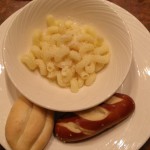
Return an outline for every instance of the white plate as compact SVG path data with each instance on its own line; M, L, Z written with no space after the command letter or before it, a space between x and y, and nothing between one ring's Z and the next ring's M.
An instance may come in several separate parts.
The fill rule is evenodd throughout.
M53 137L51 139L49 143L46 148L48 150L79 150L84 150L82 149L91 150L138 150L144 143L150 135L150 128L149 126L150 122L150 118L148 114L150 114L150 108L149 110L150 102L150 91L149 93L150 87L150 45L149 47L150 39L150 34L145 28L137 19L127 12L121 8L115 5L108 2L110 6L111 5L120 13L127 23L130 30L133 41L134 51L133 58L133 62L129 73L125 81L122 85L118 91L130 95L135 101L136 105L136 109L134 114L129 118L120 124L113 128L95 137L90 140L76 144L65 144L60 142ZM0 56L0 141L3 146L8 150L10 150L5 138L5 125L7 117L14 100L18 95L18 91L14 87L7 76L7 75L3 66L1 55ZM7 31L8 27L11 23L12 19L14 19L16 14L12 15L6 22L4 22L0 28L0 47L2 47L2 41L4 36Z

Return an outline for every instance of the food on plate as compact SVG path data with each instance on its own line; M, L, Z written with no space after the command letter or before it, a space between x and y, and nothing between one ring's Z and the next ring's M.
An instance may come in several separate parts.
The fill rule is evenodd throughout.
M5 133L6 139L8 143L13 150L42 150L46 145L49 141L54 129L54 135L60 140L64 142L78 142L83 140L88 139L117 124L125 119L130 116L133 112L135 108L135 104L132 98L124 94L116 93L107 100L101 104L92 108L86 110L75 112L66 112L64 113L60 112L59 117L57 116L54 124L54 112L38 106L32 103L25 98L21 97L15 101L8 116L5 128Z
M69 87L73 93L78 92L81 87L85 86L89 86L93 84L96 79L96 74L104 68L109 63L110 59L110 50L108 44L98 33L94 27L87 25L83 25L71 20L65 20L56 19L51 15L49 15L46 20L47 26L44 30L36 30L33 35L32 41L32 45L30 49L26 54L22 55L21 60L29 69L33 71L38 70L42 76L52 81L56 81L59 86L64 88Z
M13 150L41 150L45 147L49 140L52 134L54 121L53 120L53 112L37 106L33 104L23 97L15 101L14 105L12 107L7 119L5 130L5 133L6 139L8 143Z
M113 126L117 124L131 115L135 108L135 104L132 98L127 95L124 94L116 93L106 101L103 103L93 108L87 110L71 113L66 113L56 120L56 121L54 129L55 136L60 140L64 142L76 142L90 138Z

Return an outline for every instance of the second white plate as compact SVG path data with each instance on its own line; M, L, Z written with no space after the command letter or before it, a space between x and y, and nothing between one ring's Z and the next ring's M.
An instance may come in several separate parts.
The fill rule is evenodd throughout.
M137 19L127 12L119 7L109 2L107 3L117 10L122 16L126 22L128 26L132 36L134 49L133 60L131 68L129 73L125 81L122 85L118 91L130 95L135 101L136 109L133 115L129 118L120 124L113 128L87 141L75 144L65 144L60 142L53 137L51 139L49 143L46 148L48 150L77 150L75 149L82 150L84 149L89 150L138 150L144 143L150 135L150 130L149 126L150 122L150 117L146 117L150 112L149 106L150 104L149 98L150 96L149 88L150 90L150 49L149 45L150 41L150 34L145 28ZM0 52L0 141L3 146L8 150L10 150L5 138L5 125L8 114L13 103L19 93L18 92L10 81L6 73L2 62L1 51ZM14 18L15 18L16 14L12 15L6 22L4 22L0 28L0 48L2 48L2 41L9 26Z

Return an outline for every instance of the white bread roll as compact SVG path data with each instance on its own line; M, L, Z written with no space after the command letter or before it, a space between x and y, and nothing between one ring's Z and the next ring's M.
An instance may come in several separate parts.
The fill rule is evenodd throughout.
M53 116L53 112L45 109L33 104L29 101L26 99L21 97L20 99L16 100L13 106L12 107L6 122L5 133L6 139L8 143L13 150L40 150L44 149L50 138L53 130L54 122Z

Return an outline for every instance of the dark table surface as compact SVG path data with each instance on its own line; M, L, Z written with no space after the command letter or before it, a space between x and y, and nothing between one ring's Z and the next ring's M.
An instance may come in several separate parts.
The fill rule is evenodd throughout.
M128 11L140 20L149 31L150 31L150 0L108 0L120 6ZM8 17L20 8L27 4L27 3L32 0L0 0L0 24L4 22ZM150 150L150 138L149 138L140 150ZM0 144L0 150L4 150L1 146Z

